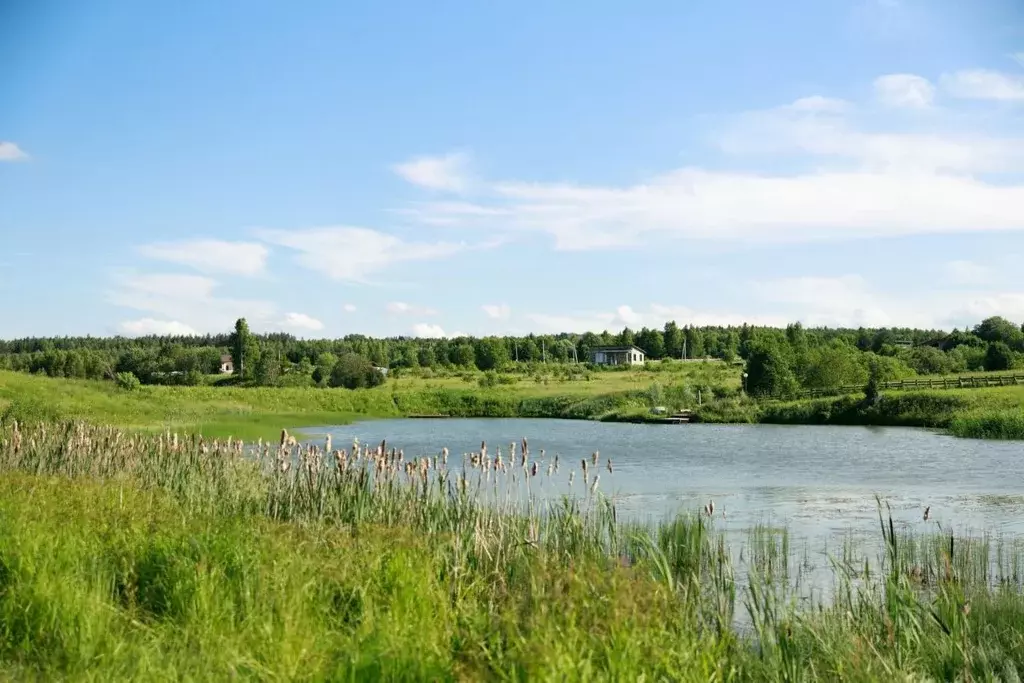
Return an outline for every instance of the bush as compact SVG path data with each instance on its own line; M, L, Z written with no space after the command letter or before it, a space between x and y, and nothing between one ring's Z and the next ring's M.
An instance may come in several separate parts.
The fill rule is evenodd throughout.
M348 353L341 357L331 372L330 383L331 387L341 387L349 389L368 388L378 386L385 381L383 374L373 366L369 359L355 353Z
M994 342L989 345L985 354L984 365L985 370L990 371L1008 370L1013 368L1015 364L1015 359L1014 354L1008 345L1002 342Z
M137 389L141 386L140 380L131 372L118 372L115 377L115 381L118 387L127 391L133 391Z

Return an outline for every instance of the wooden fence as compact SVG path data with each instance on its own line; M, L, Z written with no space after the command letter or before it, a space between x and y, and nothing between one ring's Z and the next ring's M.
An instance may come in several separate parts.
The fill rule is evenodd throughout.
M996 387L1001 386L1024 385L1024 374L965 376L932 378L920 378L885 382L879 383L879 390L943 389ZM811 398L849 394L864 391L865 385L846 385L829 389L810 389L799 391L798 396L802 398Z

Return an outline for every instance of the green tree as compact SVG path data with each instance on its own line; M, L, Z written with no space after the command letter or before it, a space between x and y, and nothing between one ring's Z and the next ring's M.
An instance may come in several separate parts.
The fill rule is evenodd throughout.
M629 327L625 327L621 333L617 336L617 343L624 346L629 346L634 345L636 341L634 332Z
M347 353L340 358L332 370L330 381L331 387L340 387L351 389L367 388L377 386L384 382L384 377L373 365L370 360L363 356L355 353Z
M861 384L868 379L868 369L859 359L860 351L841 342L837 341L829 345L804 352L804 364L802 368L803 383L806 388L833 389L847 385Z
M746 388L748 393L754 396L769 397L767 396L788 397L794 396L798 388L798 383L792 369L787 355L773 339L752 341L746 365Z
M1015 365L1015 356L1012 350L1006 343L1000 341L989 344L986 353L984 361L984 369L988 371L1011 370Z
M280 380L280 376L281 362L270 352L258 354L252 373L254 382L261 386L276 386ZM304 358L303 361L308 365L308 360Z
M686 354L687 358L703 358L705 355L704 335L699 328L692 326L687 326L685 330L686 350Z
M434 367L437 363L437 361L433 347L427 344L423 344L419 347L417 360L419 366L429 368Z
M665 324L663 333L664 341L664 353L666 357L673 358L680 358L682 353L682 349L684 337L682 331L674 321L670 321Z
M475 358L476 364L479 369L484 371L493 370L498 370L505 366L509 361L508 349L503 340L496 337L489 337L484 339L478 340L475 350Z
M1024 335L1019 327L1013 323L999 316L993 316L984 320L974 328L974 334L986 342L993 343L999 342L1015 349L1020 349L1024 340Z
M251 379L260 353L258 342L251 333L245 318L239 318L236 322L234 331L231 337L231 344L234 374L244 379Z
M465 368L472 367L476 361L476 352L472 344L464 342L452 347L452 352L451 361L453 365Z
M949 355L934 347L928 346L918 346L904 351L899 355L902 360L917 373L925 375L948 374L954 370L954 361Z

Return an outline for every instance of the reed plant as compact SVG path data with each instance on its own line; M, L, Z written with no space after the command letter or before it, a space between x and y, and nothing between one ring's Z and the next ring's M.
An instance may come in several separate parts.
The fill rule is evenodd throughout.
M1024 665L1024 617L1018 544L1008 539L956 537L926 521L919 530L898 529L880 500L880 556L871 562L847 545L833 563L834 589L826 600L803 602L794 590L792 549L785 530L763 527L753 529L737 562L712 507L647 525L623 520L602 490L616 475L598 453L576 465L530 449L529 443L483 444L471 453L405 453L397 444L303 444L285 431L268 444L165 433L141 434L77 423L6 424L0 428L0 673L11 679L183 680L681 680L1014 680Z

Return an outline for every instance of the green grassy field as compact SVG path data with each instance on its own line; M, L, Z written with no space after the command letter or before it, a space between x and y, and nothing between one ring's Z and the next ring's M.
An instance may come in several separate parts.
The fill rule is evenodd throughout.
M199 387L143 386L128 392L109 382L57 379L0 371L0 413L26 420L77 418L134 429L196 431L211 436L246 438L272 438L282 424L291 428L327 424L342 424L358 419L423 414L475 417L546 417L607 420L651 420L651 406L693 407L699 420L710 422L767 422L801 424L874 424L944 428L959 436L986 438L1024 438L1024 386L918 391L886 391L877 405L866 406L860 396L782 401L753 401L736 392L737 371L722 364L679 364L676 371L594 372L571 379L550 379L546 384L530 378L482 387L479 378L398 378L374 389L354 391L308 387L297 388ZM697 388L701 388L701 404L697 406Z
M244 458L227 443L208 444L51 422L35 428L0 427L0 676L12 680L187 680L616 681L620 680L735 681L1017 680L1024 669L1024 607L1020 550L998 549L983 539L954 538L925 530L894 532L883 516L880 564L847 554L835 556L835 600L815 608L792 601L774 529L752 533L742 578L712 520L687 513L649 528L621 524L598 491L549 507L483 506L473 483L483 468L459 462L405 466L392 454L348 451L345 455L269 448L256 460ZM492 470L494 485L507 486L514 470Z

